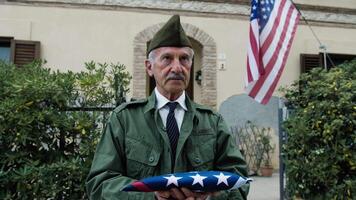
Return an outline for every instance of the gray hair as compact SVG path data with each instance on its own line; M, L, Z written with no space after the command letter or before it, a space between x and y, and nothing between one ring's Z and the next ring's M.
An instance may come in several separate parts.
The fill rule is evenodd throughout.
M153 64L155 59L157 55L157 50L159 49L154 49L148 54L148 58L149 62ZM190 56L190 59L192 59L194 55L194 50L192 48L188 47L184 47L182 48L187 48L189 52Z

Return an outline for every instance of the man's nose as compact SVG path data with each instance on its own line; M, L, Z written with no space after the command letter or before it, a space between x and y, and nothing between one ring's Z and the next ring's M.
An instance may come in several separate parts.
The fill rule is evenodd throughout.
M172 71L176 73L181 73L182 71L182 67L184 66L180 63L179 59L174 59L173 63L172 64Z

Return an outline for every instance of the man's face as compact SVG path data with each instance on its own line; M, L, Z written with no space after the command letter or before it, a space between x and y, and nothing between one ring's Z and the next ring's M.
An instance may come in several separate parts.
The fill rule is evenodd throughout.
M190 73L192 62L192 50L187 47L180 48L178 47L162 47L154 50L154 60L146 60L145 64L147 72L150 76L155 78L157 88L160 93L167 98L172 100L180 96L187 87L189 82L190 77Z

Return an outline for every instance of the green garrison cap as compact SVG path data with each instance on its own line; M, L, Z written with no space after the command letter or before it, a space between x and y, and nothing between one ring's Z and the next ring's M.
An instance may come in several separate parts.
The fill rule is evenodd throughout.
M152 40L150 42L147 49L147 55L153 50L160 47L191 47L192 49L192 46L180 22L180 16L178 15L173 15L169 20L154 36Z

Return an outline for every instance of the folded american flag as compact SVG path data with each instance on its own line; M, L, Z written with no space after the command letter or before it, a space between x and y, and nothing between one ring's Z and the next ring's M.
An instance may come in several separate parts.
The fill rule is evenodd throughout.
M185 187L193 191L198 192L210 192L222 190L236 189L249 182L253 179L242 177L234 173L219 171L197 171L195 172L187 172L170 174L158 176L151 177L136 181L123 188L123 191L135 191L146 192L161 191L168 190L174 187Z

